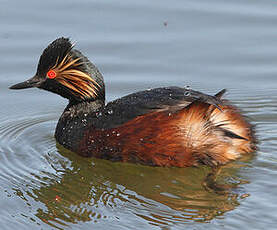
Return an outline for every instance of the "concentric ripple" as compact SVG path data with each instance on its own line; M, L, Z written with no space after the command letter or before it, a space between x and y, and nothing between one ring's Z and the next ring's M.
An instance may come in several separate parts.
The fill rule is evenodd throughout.
M83 158L66 150L62 146L57 145L53 135L57 118L57 114L45 114L41 116L36 115L15 120L8 120L0 124L0 159L1 163L0 170L0 179L6 188L6 193L10 196L20 200L23 206L27 206L30 211L26 213L26 208L21 207L16 215L25 217L27 224L31 218L38 225L46 225L61 229L69 225L80 223L84 225L99 224L105 222L106 226L112 226L120 222L123 228L129 229L133 224L140 226L164 227L177 226L182 223L207 222L222 215L238 206L245 195L243 190L235 190L220 196L207 191L203 188L202 183L209 170L208 168L163 168L149 167L131 164L115 163L103 160ZM247 164L237 162L224 168L219 179L221 183L240 184L244 181L237 175L241 167Z
M43 153L46 149L49 151L55 147L55 141L51 133L54 117L50 115L29 117L25 117L15 120L9 120L0 124L0 151L2 154L0 155L1 161L1 170L0 177L8 181L12 178L13 182L19 184L26 180L28 181L31 173L38 172L47 163L43 157Z
M231 189L224 194L218 194L205 190L202 184L210 169L206 167L194 168L170 168L148 167L134 164L116 163L98 159L82 158L58 145L53 137L56 123L59 116L57 113L47 113L14 119L2 120L0 124L0 179L3 190L9 200L9 206L18 211L13 212L8 208L1 211L4 220L8 220L10 215L22 224L21 229L29 229L35 225L44 228L53 228L62 229L74 227L88 229L95 226L100 228L104 223L106 229L113 229L113 226L120 224L121 229L130 229L133 225L147 228L166 228L183 229L184 224L194 226L195 223L209 223L213 220L219 220L239 207L250 215L254 204L247 197L255 195L257 189L262 190L271 186L271 182L266 179L269 174L273 179L276 175L276 165L277 159L272 151L277 149L276 141L277 131L277 112L275 108L277 98L259 95L241 100L240 95L232 94L234 103L243 109L245 115L250 117L252 123L256 125L257 135L260 141L260 151L241 160L229 164L223 168L218 178L220 184L230 185ZM265 206L273 208L271 203L264 201ZM272 192L267 196L275 196Z

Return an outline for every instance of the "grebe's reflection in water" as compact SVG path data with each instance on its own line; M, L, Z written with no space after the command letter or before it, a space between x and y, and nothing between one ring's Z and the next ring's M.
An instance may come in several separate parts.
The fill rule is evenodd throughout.
M220 194L205 189L202 182L210 171L209 167L192 168L174 168L152 167L122 163L118 163L92 158L83 158L66 150L57 144L58 152L53 152L47 155L47 160L55 170L57 176L48 174L48 176L36 175L40 181L46 180L39 188L33 189L29 195L44 204L46 208L38 208L35 215L40 219L50 225L57 227L79 222L87 222L116 221L120 220L128 222L131 216L135 217L132 221L139 222L138 215L150 224L162 227L182 222L206 222L227 212L234 209L240 204L240 200L249 195L238 190L243 190L243 186L238 186L239 189L231 189ZM238 175L240 170L246 164L239 162L233 162L223 167L218 178L218 183L236 185L250 182L241 180ZM125 216L130 217L124 220Z

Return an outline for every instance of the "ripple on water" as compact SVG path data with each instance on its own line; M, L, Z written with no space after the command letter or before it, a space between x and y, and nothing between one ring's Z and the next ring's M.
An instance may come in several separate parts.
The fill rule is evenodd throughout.
M213 219L217 219L240 205L245 195L243 183L246 183L239 177L241 166L245 171L249 170L242 166L247 164L238 162L232 163L224 168L219 179L222 183L240 184L241 190L235 190L224 195L217 195L207 191L202 187L202 182L209 171L207 167L182 169L174 168L159 168L128 164L115 163L103 160L82 158L56 144L53 134L57 117L54 115L48 114L41 116L35 116L2 122L0 126L0 149L1 155L0 178L7 188L8 192L23 201L31 211L26 214L23 207L20 212L27 219L31 218L39 225L45 224L62 229L67 225L82 224L82 226L88 226L105 222L106 226L112 226L119 223L124 228L128 229L132 226L157 227L163 227L178 226L178 224L200 222L208 222ZM252 109L255 103L251 101L243 102L246 113L251 113L257 125L258 134L267 133L262 141L267 141L274 133L270 127L275 123L265 122L257 116L260 111ZM262 161L266 162L264 155L255 166L263 168ZM271 101L265 108L271 112Z
M55 142L51 135L49 127L52 126L53 121L53 116L49 115L42 116L21 118L16 120L10 120L1 123L0 130L0 152L2 153L0 156L2 164L1 165L1 170L0 177L4 180L20 185L24 182L29 182L34 179L31 175L39 172L46 162L41 153L47 149L49 150L55 146Z

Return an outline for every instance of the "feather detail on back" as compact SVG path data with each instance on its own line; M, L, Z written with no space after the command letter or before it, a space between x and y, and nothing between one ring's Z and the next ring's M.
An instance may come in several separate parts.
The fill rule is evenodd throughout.
M113 160L119 160L125 162L135 162L149 165L182 167L189 166L196 166L200 164L204 164L212 166L216 166L238 158L243 154L254 150L255 142L250 125L246 121L244 117L237 113L237 109L233 106L225 105L221 106L222 112L214 106L197 100L185 107L177 111L164 110L151 112L137 117L117 127L106 130L88 130L84 137L84 142L80 143L79 150L80 155L101 157ZM249 134L240 131L240 129L249 129ZM104 146L102 149L96 146Z

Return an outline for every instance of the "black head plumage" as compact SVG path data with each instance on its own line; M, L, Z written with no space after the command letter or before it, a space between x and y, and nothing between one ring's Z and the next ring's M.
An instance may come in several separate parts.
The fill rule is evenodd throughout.
M74 49L74 46L68 38L61 37L49 44L40 57L37 69L35 76L27 81L17 84L11 87L13 89L19 89L32 87L36 87L56 93L68 99L72 102L76 101L93 100L99 99L105 101L105 88L103 78L98 69L78 50Z
M56 62L60 63L65 56L72 50L73 46L73 45L68 38L67 38L62 37L55 40L51 43L48 46L43 52L40 57L39 62L37 68L37 74L42 74L47 73L48 70L56 64Z

